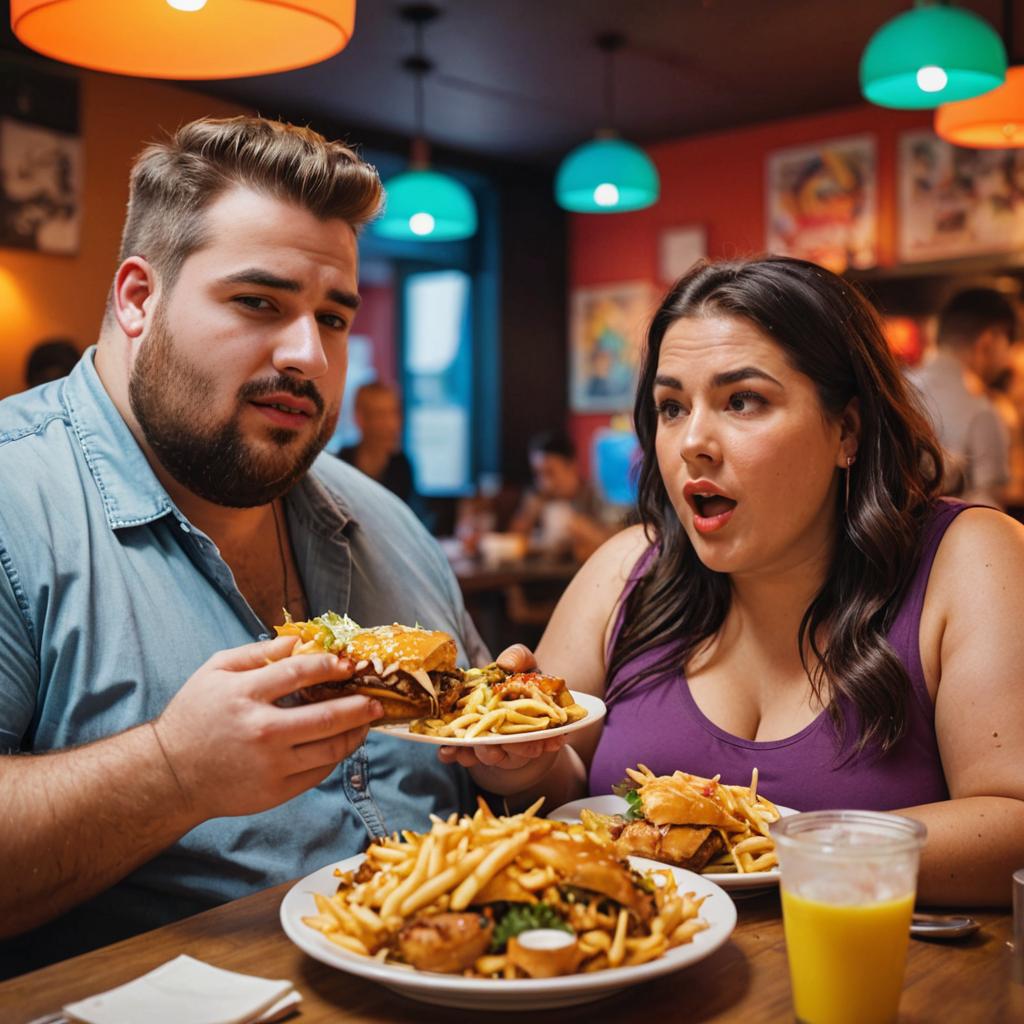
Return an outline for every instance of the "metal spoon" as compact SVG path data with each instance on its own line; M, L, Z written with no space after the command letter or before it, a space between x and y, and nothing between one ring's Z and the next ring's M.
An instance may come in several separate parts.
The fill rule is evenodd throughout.
M973 918L961 915L942 915L919 913L914 913L910 929L910 936L921 939L938 940L959 939L972 934L980 928L980 923Z

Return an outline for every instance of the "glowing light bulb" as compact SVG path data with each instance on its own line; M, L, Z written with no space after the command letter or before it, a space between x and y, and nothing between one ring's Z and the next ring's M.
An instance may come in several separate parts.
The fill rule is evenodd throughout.
M435 228L435 218L430 214L426 212L419 212L412 215L409 219L409 226L411 231L418 236L425 236L431 234Z
M940 67L931 65L922 67L917 71L916 78L918 86L922 91L930 93L938 92L946 87L948 80L948 74Z
M598 205L604 207L611 207L617 205L620 197L619 190L613 183L601 183L594 190L594 202Z
M178 10L188 12L193 12L201 10L206 4L207 0L165 0L171 7Z

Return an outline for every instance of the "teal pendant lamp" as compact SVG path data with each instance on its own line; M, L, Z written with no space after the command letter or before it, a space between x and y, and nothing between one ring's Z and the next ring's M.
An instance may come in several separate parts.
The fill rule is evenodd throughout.
M575 148L563 160L556 173L555 194L559 206L572 212L587 213L615 213L642 209L655 203L659 197L660 184L658 173L653 163L642 149L618 137L609 127L598 133L597 138ZM606 125L612 125L614 110L614 53L625 45L625 37L616 33L604 33L596 39L597 45L606 54L605 95Z
M985 93L1000 86L1006 78L1008 56L999 35L985 20L965 10L942 3L933 4L918 0L914 8L892 19L876 31L862 54L860 66L861 91L867 100L880 106L901 109L932 109L944 103L968 99Z
M385 211L371 228L378 237L397 240L452 241L466 239L476 234L478 223L476 204L469 189L454 178L429 167L429 148L424 136L423 76L433 70L433 65L422 53L422 25L438 16L438 9L429 4L413 4L400 9L401 18L414 24L416 31L416 54L403 62L403 67L414 75L416 107L416 136L412 142L410 168L384 182Z

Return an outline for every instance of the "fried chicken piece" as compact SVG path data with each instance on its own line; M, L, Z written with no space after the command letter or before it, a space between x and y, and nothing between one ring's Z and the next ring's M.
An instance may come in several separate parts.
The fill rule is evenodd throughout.
M398 935L398 951L404 961L419 970L446 973L457 973L469 968L488 948L494 926L490 918L474 913L439 913L420 917L403 928Z

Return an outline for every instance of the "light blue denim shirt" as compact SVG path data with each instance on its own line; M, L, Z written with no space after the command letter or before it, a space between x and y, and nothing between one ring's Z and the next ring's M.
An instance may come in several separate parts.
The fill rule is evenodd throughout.
M90 349L69 377L0 402L0 750L50 752L106 737L156 717L189 676L214 652L256 640L265 632L212 541L184 517L164 490L98 378ZM435 748L371 734L369 740L317 787L261 815L208 820L107 892L39 934L54 955L78 951L295 877L364 849L368 839L399 829L427 827L429 814L466 809L474 794L463 770L439 764ZM397 621L449 631L456 639L463 664L487 661L487 653L464 609L458 586L439 547L403 503L353 467L323 454L285 500L294 553L311 609L344 611L366 626Z

